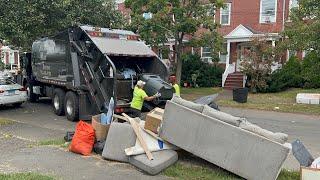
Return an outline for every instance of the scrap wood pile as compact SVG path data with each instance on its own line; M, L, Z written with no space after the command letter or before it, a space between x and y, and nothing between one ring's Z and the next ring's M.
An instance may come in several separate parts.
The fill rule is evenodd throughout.
M281 169L283 163L287 157L291 149L290 143L286 143L288 136L282 133L273 133L249 122L244 118L236 117L229 114L218 111L208 106L194 103L175 96L173 99L167 102L165 109L157 108L147 114L145 122L139 118L132 118L125 114L112 116L113 121L106 125L101 124L102 115L93 116L91 130L86 129L88 136L80 133L82 138L91 138L90 140L83 140L91 143L91 150L93 145L92 138L92 132L95 132L96 143L94 148L102 147L100 151L105 159L123 162L128 162L133 165L152 175L157 174L174 163L178 160L178 154L174 151L179 148L183 149L195 155L244 178L249 179L276 179ZM73 138L70 148L71 151L79 153L79 151L73 149L75 140ZM75 138L79 134L77 129L74 136ZM78 126L84 122L79 122Z

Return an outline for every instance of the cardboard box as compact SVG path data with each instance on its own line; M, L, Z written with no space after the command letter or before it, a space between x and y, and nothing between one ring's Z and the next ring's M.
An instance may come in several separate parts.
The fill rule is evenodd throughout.
M99 141L105 141L107 136L110 125L111 124L105 125L101 124L100 118L101 120L101 114L93 116L92 117L92 125L95 131L96 140Z
M156 108L154 109L146 115L146 119L144 128L153 132L157 134L162 121L162 118L164 113L164 109L158 108Z
M319 180L320 178L320 169L311 168L307 167L301 167L300 171L301 173L301 178L299 179L304 180Z

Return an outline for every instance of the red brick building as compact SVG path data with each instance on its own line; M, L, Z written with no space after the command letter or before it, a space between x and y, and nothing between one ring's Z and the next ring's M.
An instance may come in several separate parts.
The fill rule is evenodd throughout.
M238 72L240 68L240 64L243 58L243 53L252 47L250 43L254 37L267 37L270 42L275 47L280 38L280 34L284 29L284 24L289 21L290 9L298 5L298 0L225 0L225 8L218 9L214 17L216 23L220 24L218 31L224 38L225 40L224 46L226 54L221 54L219 63L225 67L225 71L222 80L222 86L229 88L240 87L244 86L245 81L245 77ZM199 52L203 60L210 61L210 49L203 47ZM303 57L303 53L289 52L289 50L283 58L284 60L288 59L290 55L296 55L301 58ZM127 16L130 14L129 10L124 8L124 3L119 3L119 10ZM170 50L174 49L171 42L167 42ZM187 48L192 52L197 51L192 48Z
M215 19L221 26L218 30L225 40L225 46L227 54L220 57L225 60L226 66L222 81L223 86L231 88L240 86L244 86L244 81L239 80L245 78L238 73L243 54L246 50L251 48L250 40L251 42L254 37L267 37L270 42L274 46L276 46L277 42L280 38L280 33L284 30L284 26L286 22L290 21L289 17L290 9L298 5L297 0L226 0L226 7L217 11ZM289 56L295 54L302 59L303 53L287 52L283 61L289 58Z

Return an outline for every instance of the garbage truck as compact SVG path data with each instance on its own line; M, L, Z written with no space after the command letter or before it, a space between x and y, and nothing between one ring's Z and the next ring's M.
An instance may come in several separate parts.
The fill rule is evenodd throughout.
M60 116L66 115L67 119L73 121L81 119L87 120L92 116L99 113L106 112L111 98L113 98L115 105L114 113L129 112L133 89L136 83L140 79L146 81L146 93L150 96L157 91L163 95L145 106L150 109L157 106L162 106L173 96L174 90L171 85L167 83L169 74L168 69L162 61L144 42L140 40L138 35L130 31L115 29L95 27L87 25L82 25L66 29L53 36L39 39L33 43L31 53L26 53L23 62L25 78L22 82L26 87L30 101L35 102L41 97L50 97L55 114Z

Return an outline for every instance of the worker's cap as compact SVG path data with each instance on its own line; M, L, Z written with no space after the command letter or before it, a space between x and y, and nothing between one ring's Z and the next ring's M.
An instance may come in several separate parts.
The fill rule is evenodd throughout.
M138 86L143 86L147 83L145 82L141 80L140 79L137 83Z

